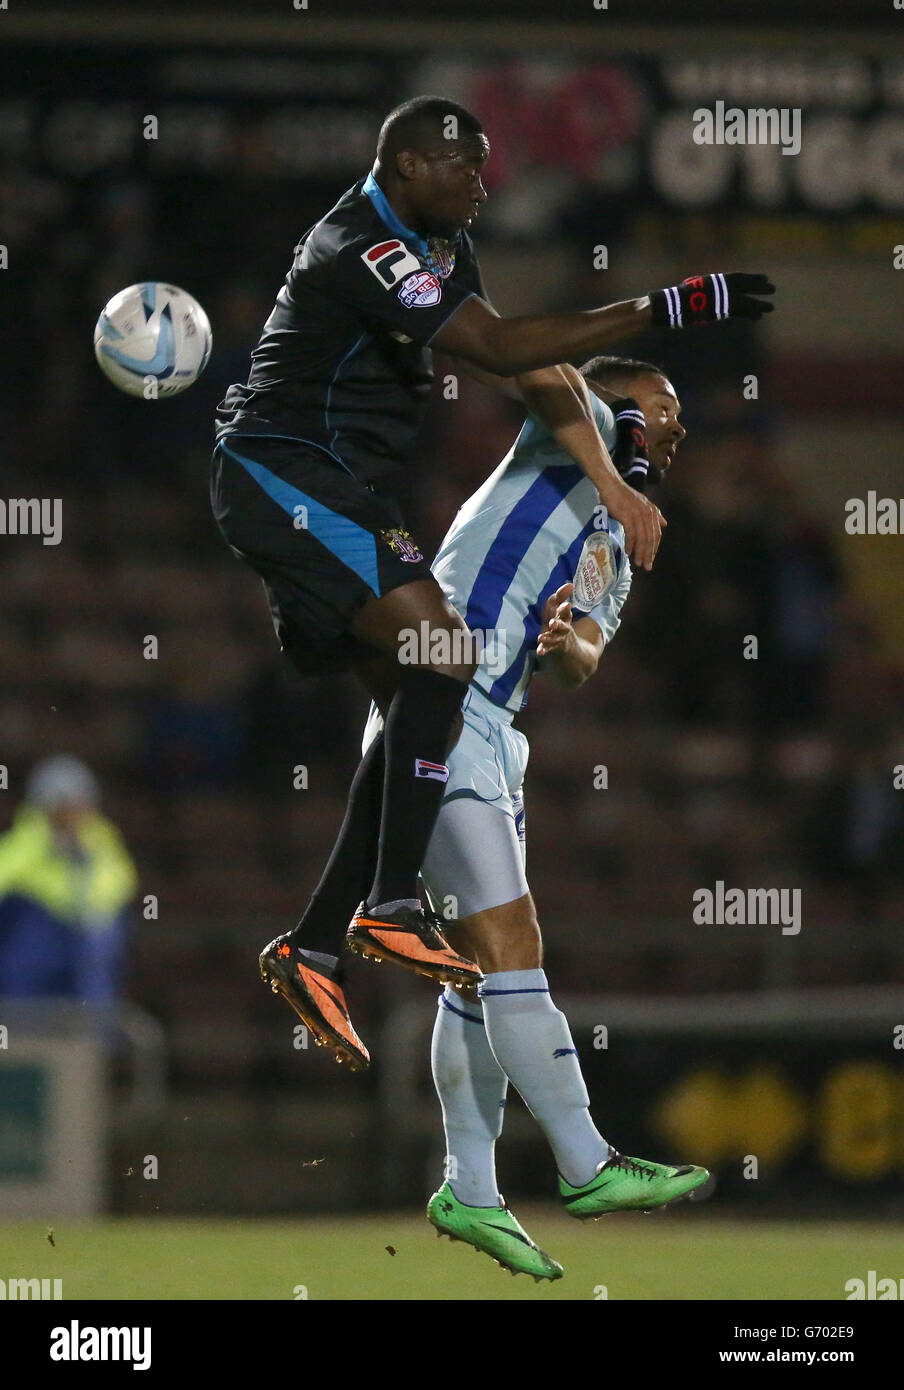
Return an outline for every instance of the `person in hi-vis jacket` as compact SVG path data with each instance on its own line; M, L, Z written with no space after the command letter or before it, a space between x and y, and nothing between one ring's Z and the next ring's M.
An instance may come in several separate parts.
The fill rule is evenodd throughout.
M70 755L58 755L38 763L28 778L25 797L9 829L0 836L0 998L68 997L90 1004L109 1004L118 997L130 906L137 886L137 871L117 829L98 809L100 787L87 765Z

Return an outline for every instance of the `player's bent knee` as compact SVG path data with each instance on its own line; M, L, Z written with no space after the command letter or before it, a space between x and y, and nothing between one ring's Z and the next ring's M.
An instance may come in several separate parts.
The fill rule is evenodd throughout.
M527 933L516 941L501 940L484 943L478 954L478 962L484 974L514 971L540 969L543 957L541 939L538 931L534 937Z
M471 916L464 922L469 942L483 974L540 968L543 959L542 938L532 899L529 894L521 899Z
M424 629L424 639L417 654L419 664L466 685L470 682L477 668L479 657L473 635L465 626L456 612L454 621L438 623ZM402 651L400 647L400 660L402 660Z
M453 665L437 664L428 668L459 682L464 686L468 686L476 670L476 664Z
M476 671L480 658L477 639L467 626L462 617L437 586L436 592L429 591L419 596L423 601L423 610L400 633L399 660L431 669L467 684Z

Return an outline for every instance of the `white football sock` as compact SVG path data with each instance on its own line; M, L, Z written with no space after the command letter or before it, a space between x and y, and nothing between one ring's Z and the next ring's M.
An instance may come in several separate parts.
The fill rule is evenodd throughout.
M560 1174L573 1186L581 1186L592 1180L599 1164L608 1157L609 1146L594 1126L589 1110L589 1099L567 1020L551 1000L544 970L540 969L490 973L478 987L489 1044L501 1068L515 1086L543 1130L553 1150Z
M480 1005L466 999L447 985L439 1000L431 1051L433 1078L442 1108L447 1147L445 1176L458 1200L470 1206L498 1206L499 1198L495 1172L495 1143L502 1130L507 1082L487 1041Z

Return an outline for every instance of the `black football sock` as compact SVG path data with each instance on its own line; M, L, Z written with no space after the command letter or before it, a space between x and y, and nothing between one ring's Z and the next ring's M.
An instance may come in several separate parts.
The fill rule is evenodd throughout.
M339 834L323 874L300 921L292 934L295 944L307 951L338 957L344 948L346 931L353 914L369 890L375 873L384 784L384 737L381 731L369 746L357 769L350 788L346 812Z
M451 730L467 689L465 683L430 669L404 667L399 684L388 711L385 726L385 776L376 875L365 903L371 908L399 900L418 900L418 876L439 811L448 775L445 761Z

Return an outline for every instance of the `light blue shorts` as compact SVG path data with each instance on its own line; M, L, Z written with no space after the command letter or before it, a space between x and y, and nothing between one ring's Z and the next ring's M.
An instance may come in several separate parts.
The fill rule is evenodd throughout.
M448 919L461 918L519 899L529 891L525 872L526 852L523 784L529 753L527 736L512 727L513 713L496 705L471 684L462 706L464 725L457 744L445 760L450 772L444 797L421 874L435 911ZM362 745L365 750L381 725L379 714L372 708Z

